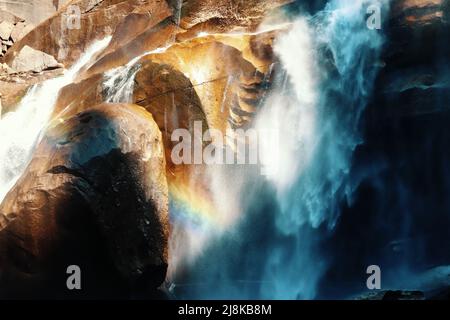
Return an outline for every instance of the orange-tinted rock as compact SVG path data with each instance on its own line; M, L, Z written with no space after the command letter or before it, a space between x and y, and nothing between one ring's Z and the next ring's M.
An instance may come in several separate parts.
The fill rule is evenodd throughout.
M84 73L81 77L88 77L124 65L134 58L135 58L149 51L150 51L166 47L174 43L175 35L181 30L173 22L171 17L166 19L154 27L147 29L125 45L103 56Z
M424 25L441 21L446 18L448 18L450 6L448 1L442 0L394 0L391 5L391 17L398 20L399 24L412 26L417 25Z
M244 32L254 32L272 10L292 1L288 0L267 1L263 0L256 0L241 2L236 6L228 1L191 0L183 2L181 14L176 1L169 1L174 14L158 25L147 25L143 15L131 15L118 26L111 44L105 51L101 59L86 72L86 77L123 65L132 59L147 52L169 46L176 42L183 42L197 37L200 32L213 33L224 33L238 29ZM123 39L125 34L137 36L131 40L132 36L128 37L128 43L118 45L114 39ZM252 46L245 49L256 53L256 47ZM214 14L220 12L219 16Z
M186 30L200 24L205 23L207 27L205 30L200 29L197 31L208 31L217 26L213 31L229 31L241 27L246 27L252 29L256 27L265 17L270 11L294 1L290 0L252 0L240 1L218 0L189 0L184 1L181 12L180 26ZM173 4L177 3L176 0L171 0Z
M241 78L252 78L259 73L253 65L242 57L242 53L238 50L231 46L225 45L217 41L212 37L199 38L174 45L165 52L146 56L142 59L172 65L175 69L180 71L190 79L196 92L199 97L208 122L208 127L225 131L230 110L235 102L236 94L236 88Z
M92 6L92 1L88 0L72 0L59 10L58 13L38 26L19 41L7 52L4 61L10 64L23 46L27 45L33 48L44 52L53 56L68 68L93 41L103 39L105 36L113 34L116 26L120 24L127 15L133 12L141 13L145 12L148 13L148 25L156 24L166 17L171 15L171 11L164 0L146 1L135 0L123 1L99 1L96 6ZM72 19L74 11L70 5L79 8L81 15L79 21ZM132 34L134 29L130 29Z
M164 280L167 267L168 217L168 194L165 173L165 161L161 134L151 115L139 106L118 104L101 104L61 122L57 121L51 124L24 174L7 196L0 207L0 297L15 298L78 298L127 297L143 290L155 290ZM66 268L70 265L78 265L82 271L82 291L69 291L66 287Z
M173 130L180 128L188 129L192 128L195 121L203 121L205 130L207 129L206 118L199 98L190 80L181 72L166 64L160 64L149 61L143 61L139 70L136 75L132 102L143 107L153 115L154 119L162 133L167 158L170 165L170 155L173 144L171 138ZM54 115L55 121L68 118L80 112L87 110L92 106L107 99L103 84L104 77L100 73L91 77L63 88L56 103Z

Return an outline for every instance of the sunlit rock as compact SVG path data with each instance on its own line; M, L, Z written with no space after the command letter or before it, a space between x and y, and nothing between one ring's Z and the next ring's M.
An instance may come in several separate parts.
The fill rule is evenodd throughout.
M0 38L4 40L9 40L11 33L14 27L14 24L6 21L4 21L0 23Z
M70 66L94 40L104 39L104 37L113 33L116 27L130 12L145 13L149 14L149 20L156 24L160 21L162 16L169 16L171 13L165 1L141 1L137 0L123 1L99 1L94 7L91 0L73 0L60 10L53 16L39 25L18 42L7 53L5 57L5 62L10 63L20 51L23 47L27 45L51 55L66 66Z
M12 64L12 68L18 72L28 72L30 71L38 73L44 70L58 68L63 66L52 56L40 51L34 49L25 45L14 60Z

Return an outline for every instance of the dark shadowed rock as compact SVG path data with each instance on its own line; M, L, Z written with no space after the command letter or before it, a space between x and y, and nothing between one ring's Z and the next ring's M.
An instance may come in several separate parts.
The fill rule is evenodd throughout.
M385 27L386 37L386 44L382 59L383 67L378 78L377 85L376 101L374 105L381 106L386 109L378 114L397 117L424 115L447 110L448 106L445 102L450 96L450 86L447 78L450 50L446 40L450 35L450 22L449 18L450 2L445 0L426 0L422 1L408 0L397 0L392 2L390 15Z
M151 115L139 106L118 104L102 104L62 121L57 121L50 125L25 173L6 197L0 207L0 298L88 298L140 296L149 297L164 280L167 267L168 215L167 185L165 175L165 161L161 133ZM70 265L79 265L82 271L82 291L69 291L66 287L66 268Z

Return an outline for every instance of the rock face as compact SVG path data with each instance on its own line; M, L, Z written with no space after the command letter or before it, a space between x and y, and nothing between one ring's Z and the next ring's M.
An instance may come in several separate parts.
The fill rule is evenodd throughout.
M55 13L67 0L23 0L19 1L0 1L0 9L9 13L15 15L24 19L36 25L40 23Z
M0 9L0 21L5 21L10 23L15 24L25 19L20 18L9 12L4 10ZM0 2L0 6L1 8L1 4Z
M133 12L138 13L146 13L149 25L157 23L172 14L167 4L164 0L147 0L143 1L137 0L122 1L112 0L71 0L53 16L39 25L25 36L22 40L18 41L7 53L4 62L11 63L25 45L29 46L53 56L68 68L94 40L99 40L113 33L119 23L121 23L126 16Z
M450 90L446 78L446 66L449 60L450 49L445 41L450 35L449 2L444 0L425 0L421 1L407 0L398 0L391 3L391 14L387 26L387 43L383 58L385 66L380 75L378 83L378 97L383 100L376 103L380 105L387 106L384 115L409 115L433 113L447 107L443 104L439 104L439 100L444 100L450 96ZM435 66L437 62L441 66Z
M28 46L22 48L19 54L14 60L12 64L13 69L19 72L28 72L30 71L38 73L44 70L56 68L61 67L61 64L58 63L54 57L49 55L45 53L34 49Z
M22 178L6 197L0 208L0 298L79 298L124 297L138 296L145 293L148 298L164 280L167 266L168 216L167 184L165 177L165 160L161 134L151 115L137 105L101 104L70 118L52 124L38 147L30 164ZM77 292L66 290L66 267L77 264L82 270L82 290Z
M207 128L206 118L199 98L190 80L181 72L166 64L149 61L142 61L140 68L135 77L135 84L132 97L132 102L143 107L152 114L162 134L169 167L170 165L170 155L172 147L171 136L174 129L181 128L189 129L193 127L195 121L200 121L204 123L204 127ZM108 99L109 92L104 88L102 75L95 75L80 82L72 84L62 89L56 104L54 117L67 117L88 109L90 105L99 103Z
M13 42L17 42L19 40L34 28L34 26L30 24L28 24L24 22L18 22L15 26L11 33L11 39Z
M450 133L448 129L450 89L448 80L450 56L450 48L446 39L450 37L449 18L449 1L441 0L392 0L390 15L382 29L386 37L384 52L377 65L382 66L371 101L366 110L364 130L364 143L355 154L354 168L380 167L379 171L364 178L358 190L354 208L346 210L330 243L351 241L356 245L350 255L346 246L333 246L329 251L337 252L336 256L347 256L345 264L334 276L345 278L352 276L344 275L355 263L351 255L366 251L364 261L378 258L386 262L385 269L393 261L408 264L419 270L448 263L448 257L444 248L449 247L448 228L449 222L448 203L439 199L449 192L447 177L449 153L448 144ZM401 212L408 212L408 237L399 238L398 232L404 225L400 217ZM408 292L382 292L378 298L400 299L408 296ZM375 226L376 217L384 216L391 221L383 226ZM408 287L424 290L423 286L408 283ZM376 233L384 235L373 242L372 235ZM359 212L365 212L365 217L360 220ZM360 235L361 228L365 230L366 235ZM393 200L386 198L394 194ZM401 197L402 203L396 201ZM409 254L413 257L410 261Z
M192 177L202 175L188 166L174 166L169 159L173 143L170 138L173 131L180 128L192 130L194 121L202 121L204 131L209 127L224 131L230 127L243 127L251 122L266 92L266 85L275 59L271 50L276 31L253 34L199 36L198 32L255 31L269 13L289 0L255 0L236 3L228 1L188 0L179 8L178 1L140 0L73 0L21 39L19 35L22 22L17 22L8 39L16 41L7 52L4 60L18 72L41 71L55 66L57 60L69 68L93 40L112 35L112 40L106 49L96 57L96 62L80 72L76 80L60 91L52 121L27 170L0 206L0 297L40 297L77 298L133 296L153 290L163 282L167 269L168 210L167 200L168 186L181 189L187 193L195 193L206 186L191 186ZM156 49L138 61L130 104L100 104L108 99L110 94L105 87L105 78L115 67L124 67L131 59ZM80 265L84 279L82 292L69 292L66 287L66 268L70 265ZM79 28L67 28L67 12L71 6L78 6L81 14Z
M26 22L22 19L15 16L7 12L0 10L0 34L1 48L0 57L4 56L6 52L13 44L19 40L34 28L34 26L28 22Z
M203 31L225 31L241 27L255 27L255 19L261 22L261 18L265 17L268 12L288 3L293 2L292 0L277 0L273 1L261 0L238 1L234 2L226 0L190 0L183 3L180 16L180 26L185 29L189 29L196 26L196 30L201 31L202 27L206 29ZM177 0L170 0L176 8Z
M11 33L14 27L14 24L10 22L4 21L0 23L0 38L4 40L9 40Z

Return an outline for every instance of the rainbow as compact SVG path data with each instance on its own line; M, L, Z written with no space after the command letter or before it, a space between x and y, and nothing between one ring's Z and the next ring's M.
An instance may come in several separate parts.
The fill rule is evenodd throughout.
M171 185L169 188L169 201L171 220L175 223L180 223L191 230L200 232L213 229L220 227L216 213L217 211L214 203L210 195L206 192L197 187L192 188L187 185L182 186L176 185Z

